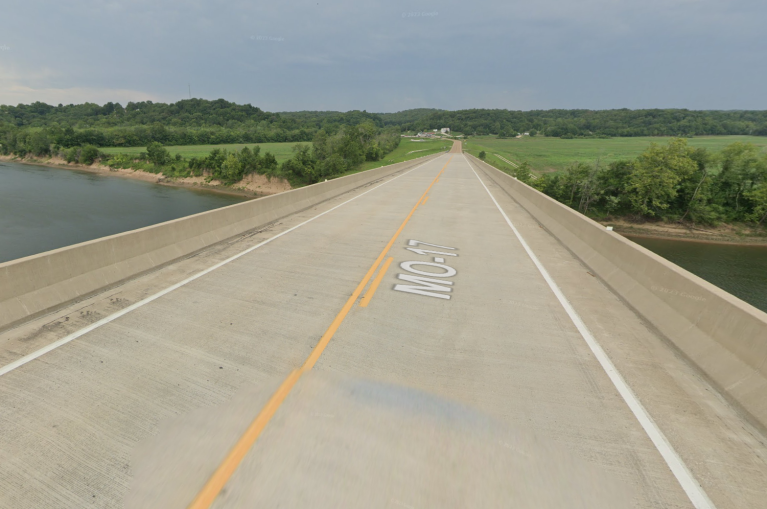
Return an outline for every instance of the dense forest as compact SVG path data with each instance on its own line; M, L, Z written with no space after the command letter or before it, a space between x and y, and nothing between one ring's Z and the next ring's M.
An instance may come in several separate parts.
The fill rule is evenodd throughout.
M310 142L320 130L333 137L345 126L373 125L379 129L387 127L403 132L450 127L453 132L474 135L512 136L519 132L559 137L742 135L767 135L767 111L695 111L674 109L640 110L550 110L520 111L479 109L450 111L431 109L415 109L394 113L312 111L271 113L250 105L240 105L223 100L188 99L171 104L132 101L125 106L111 102L101 106L92 103L54 106L39 102L27 105L9 106L0 105L0 153L45 155L52 148L123 146L146 146L154 142L166 145L199 145L235 143Z
M435 112L401 126L408 129L417 130L444 127L450 127L453 131L467 134L512 136L522 132L557 137L598 136L621 137L650 136L740 135L767 135L767 111L696 111L677 109L631 110L550 110L520 111L473 109L469 110Z
M535 188L585 214L599 218L609 216L662 219L672 221L683 221L713 226L719 223L750 222L764 225L767 218L767 155L756 146L748 143L734 143L716 153L690 147L685 139L675 138L665 144L653 144L636 159L619 161L608 164L575 162L562 172L548 173L534 179L527 163L506 171ZM479 158L485 158L482 151Z
M333 135L346 125L354 126L367 122L382 128L385 124L379 115L357 111L341 112L312 112L268 113L250 105L239 105L222 100L210 101L199 99L192 99L169 104L147 102L131 103L124 107L119 104L108 103L103 106L92 104L51 106L43 103L15 106L0 106L0 153L33 154L44 155L39 152L46 144L66 148L89 145L135 147L157 142L166 145L196 145L242 143L289 142L309 142L320 129Z

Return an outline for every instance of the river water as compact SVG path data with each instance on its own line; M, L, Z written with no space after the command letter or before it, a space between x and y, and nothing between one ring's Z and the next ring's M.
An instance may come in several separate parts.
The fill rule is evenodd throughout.
M0 162L0 263L11 260L109 235L123 232L240 202L243 198L205 191L170 187L139 181L84 172L5 162Z
M660 239L628 237L633 241L758 308L767 312L767 246L759 246L716 244Z

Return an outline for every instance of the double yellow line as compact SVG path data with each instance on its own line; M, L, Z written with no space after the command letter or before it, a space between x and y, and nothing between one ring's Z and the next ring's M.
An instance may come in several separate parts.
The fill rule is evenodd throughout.
M275 413L305 371L311 370L379 266L417 209L425 200L429 191L443 173L451 161L452 155L420 198L392 237L333 321L301 368L292 371L262 409L189 506L188 509L208 509L221 491ZM363 307L367 306L383 276L394 258L389 257L360 304Z

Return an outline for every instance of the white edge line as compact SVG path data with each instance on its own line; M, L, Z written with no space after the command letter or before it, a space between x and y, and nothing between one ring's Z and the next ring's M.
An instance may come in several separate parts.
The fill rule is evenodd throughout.
M203 276L255 250L349 203L431 162L431 160L423 163L356 196L270 238L235 255L187 278L167 288L127 307L73 333L0 368L0 377L92 331L117 319Z
M600 364L663 458L696 509L715 509L715 506L691 472L629 386L573 307L570 303L500 206L464 154L464 158L494 203L553 292L588 345Z

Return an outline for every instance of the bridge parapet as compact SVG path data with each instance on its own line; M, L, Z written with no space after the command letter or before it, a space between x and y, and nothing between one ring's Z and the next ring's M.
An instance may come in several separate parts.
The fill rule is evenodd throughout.
M213 210L123 233L109 236L0 264L0 331L94 294L189 255L214 244L263 226L279 219L380 179L423 163L442 154L435 154L358 173L274 195Z
M767 431L767 314L648 250L510 176L466 153L474 164L524 208L614 291L624 301L697 366L709 380L732 402L743 410L751 422Z

